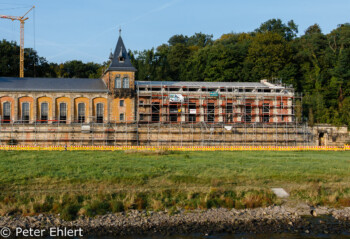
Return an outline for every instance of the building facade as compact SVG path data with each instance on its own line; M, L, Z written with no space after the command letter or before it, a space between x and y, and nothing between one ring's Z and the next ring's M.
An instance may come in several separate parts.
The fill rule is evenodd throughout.
M130 123L134 122L143 123L199 123L197 122L230 124L237 123L294 123L294 90L281 85L272 84L263 79L260 83L244 82L165 82L143 81L135 82L135 74L136 70L133 66L127 53L123 40L120 36L114 52L110 57L111 63L101 79L30 78L0 77L0 112L2 124L17 123L59 124L86 123Z
M258 82L203 82L135 81L135 69L131 62L121 36L119 38L114 52L110 57L111 63L100 79L33 78L0 77L0 145L15 141L20 144L59 145L65 144L102 145L304 145L311 141L309 129L299 125L298 121L301 111L293 88L280 84L273 84L265 80Z

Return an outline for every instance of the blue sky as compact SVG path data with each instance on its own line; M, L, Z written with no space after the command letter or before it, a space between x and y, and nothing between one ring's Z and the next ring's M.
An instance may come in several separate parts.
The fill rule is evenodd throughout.
M303 33L307 27L315 23L319 24L324 33L328 33L339 24L349 22L350 0L296 0L292 1L274 0L239 0L150 0L49 0L0 0L0 15L23 15L32 5L36 5L35 14L32 12L27 15L31 18L25 23L25 47L35 47L40 56L45 57L48 61L60 63L69 60L81 60L85 62L92 61L99 63L107 60L110 52L115 47L118 35L119 26L122 26L122 35L126 47L132 50L150 49L168 41L170 37L176 34L192 35L196 32L202 32L208 34L213 34L215 40L225 33L254 31L263 22L273 18L279 18L286 22L293 19L299 27L299 33ZM0 19L0 39L14 40L19 42L19 23L4 19Z

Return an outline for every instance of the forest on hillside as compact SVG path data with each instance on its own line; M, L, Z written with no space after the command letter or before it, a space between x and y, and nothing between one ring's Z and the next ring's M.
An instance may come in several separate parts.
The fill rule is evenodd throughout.
M350 23L341 24L329 33L324 35L319 25L315 24L307 28L303 34L298 35L298 27L292 20L285 24L279 19L272 19L263 23L254 32L224 34L218 39L213 39L212 35L197 33L191 36L177 35L172 36L167 43L162 44L155 49L149 49L141 51L129 51L132 62L137 69L136 80L171 81L207 81L252 82L267 79L272 81L277 80L293 85L297 91L303 94L303 118L311 125L318 123L330 123L336 125L346 125L350 127ZM75 60L60 64L47 62L46 58L38 56L34 49L26 48L25 53L25 76L47 77L96 78L100 77L110 62L99 64L90 62L86 63ZM19 62L19 47L16 43L4 40L0 41L0 76L18 76Z

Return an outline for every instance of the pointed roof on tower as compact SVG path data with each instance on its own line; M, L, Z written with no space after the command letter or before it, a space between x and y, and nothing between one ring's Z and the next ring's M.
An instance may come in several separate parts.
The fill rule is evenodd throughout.
M115 49L114 54L111 54L110 59L111 59L111 63L108 69L108 71L136 71L136 68L132 65L131 61L124 44L122 39L120 35L119 36L118 41Z

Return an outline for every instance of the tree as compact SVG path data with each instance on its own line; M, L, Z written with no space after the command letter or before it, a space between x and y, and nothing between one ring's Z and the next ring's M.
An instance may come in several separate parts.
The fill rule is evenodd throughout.
M259 28L255 30L258 33L264 33L271 32L276 33L282 36L285 40L289 41L293 40L296 36L298 32L298 26L293 22L295 21L291 20L287 24L282 23L281 19L271 19L261 24Z

